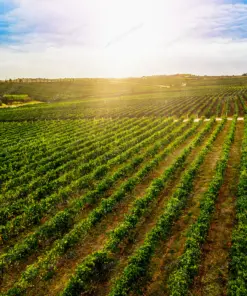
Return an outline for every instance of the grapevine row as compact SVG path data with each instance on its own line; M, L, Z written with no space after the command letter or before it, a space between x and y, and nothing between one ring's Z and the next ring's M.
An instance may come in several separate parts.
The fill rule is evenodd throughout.
M185 244L185 248L182 255L178 259L177 266L169 278L169 285L170 295L175 296L179 295L184 296L188 294L189 287L193 280L194 276L195 276L199 266L199 262L201 254L201 246L205 241L214 209L216 200L221 186L224 180L224 174L227 166L231 145L234 139L237 118L236 115L231 125L229 133L224 143L220 158L217 162L213 178L209 185L209 187L205 193L200 203L200 213L196 222L192 224L187 234L187 239Z

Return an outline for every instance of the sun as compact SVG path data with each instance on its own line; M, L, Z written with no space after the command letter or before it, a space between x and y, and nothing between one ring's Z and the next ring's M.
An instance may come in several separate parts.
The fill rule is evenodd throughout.
M102 41L102 49L104 53L105 59L109 60L107 71L112 70L115 76L123 76L127 73L131 73L140 64L142 59L148 60L149 56L155 56L155 52L168 50L171 43L179 37L180 33L182 11L174 4L167 4L166 1L127 0L123 1L115 1L107 2L107 9L102 11L98 22L103 25L100 29L100 38Z

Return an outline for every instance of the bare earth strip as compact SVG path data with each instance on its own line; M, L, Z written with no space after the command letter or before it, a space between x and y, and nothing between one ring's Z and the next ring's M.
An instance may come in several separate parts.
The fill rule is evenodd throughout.
M190 226L197 218L200 211L199 207L201 198L212 178L212 172L220 156L222 144L223 143L229 129L229 123L227 123L225 128L221 134L217 138L211 151L210 151L200 169L199 173L194 182L194 189L192 193L186 209L181 217L174 225L171 232L171 236L168 241L161 243L154 256L150 270L152 276L149 284L146 288L144 294L151 296L168 295L167 284L167 279L177 263L177 258L182 254L185 244L187 231Z
M241 154L241 146L243 134L243 122L238 122L236 132L234 143L232 147L224 181L220 191L216 206L216 210L213 217L206 243L203 245L203 255L198 275L195 280L192 289L192 295L199 296L220 296L227 295L228 270L229 258L229 251L231 244L231 235L234 224L235 210L235 202L239 173L239 169Z

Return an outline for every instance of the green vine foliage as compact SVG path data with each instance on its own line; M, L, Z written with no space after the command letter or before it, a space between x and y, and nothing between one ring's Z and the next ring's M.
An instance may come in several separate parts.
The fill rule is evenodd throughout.
M224 174L227 166L231 145L234 139L237 117L235 116L230 128L229 133L224 143L220 159L217 162L213 178L209 185L209 186L202 199L200 205L200 213L196 222L191 227L188 232L184 252L178 260L177 266L169 278L169 285L170 295L175 296L183 296L188 294L189 287L193 280L193 279L197 272L199 266L201 251L201 244L205 241L208 231L215 204L219 191L224 179Z
M242 296L247 295L247 116L245 116L244 139L243 137L242 147L241 166L240 177L238 186L238 190L236 208L236 212L237 224L232 236L232 242L230 268L230 280L228 284L228 292L229 296Z

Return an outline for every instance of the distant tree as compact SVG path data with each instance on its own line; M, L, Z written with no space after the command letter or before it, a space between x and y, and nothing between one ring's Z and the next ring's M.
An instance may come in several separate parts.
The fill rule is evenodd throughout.
M247 73L243 73L245 74L242 74L242 76L247 76Z

